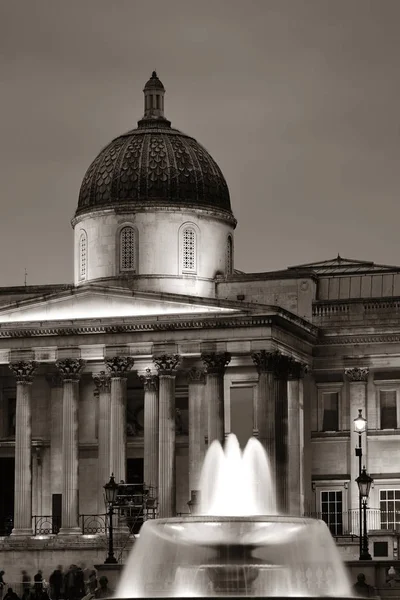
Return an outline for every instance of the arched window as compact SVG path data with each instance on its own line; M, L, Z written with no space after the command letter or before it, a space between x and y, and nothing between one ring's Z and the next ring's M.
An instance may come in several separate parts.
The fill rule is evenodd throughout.
M233 272L233 244L232 237L229 235L227 239L226 256L226 274L230 276Z
M184 272L195 273L197 269L197 265L196 254L197 253L196 234L194 227L188 226L183 229L182 234L182 271Z
M127 271L136 272L136 232L134 228L129 226L126 226L121 229L120 234L120 271Z
M87 235L85 231L82 231L79 240L79 280L85 280L87 277Z

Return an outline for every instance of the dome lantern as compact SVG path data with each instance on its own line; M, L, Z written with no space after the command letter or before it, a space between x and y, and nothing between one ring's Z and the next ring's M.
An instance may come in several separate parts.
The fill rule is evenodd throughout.
M165 125L169 126L170 122L164 117L164 98L165 90L164 86L158 77L156 71L153 71L151 76L145 85L143 90L144 94L144 116L138 123L139 127L147 126L155 121L160 121Z

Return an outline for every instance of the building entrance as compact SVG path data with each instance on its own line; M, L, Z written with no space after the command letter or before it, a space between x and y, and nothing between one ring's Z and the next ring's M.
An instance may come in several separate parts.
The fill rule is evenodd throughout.
M13 457L2 457L0 460L0 481L3 481L2 490L0 496L0 536L9 535L13 527L14 509L14 482L15 460Z

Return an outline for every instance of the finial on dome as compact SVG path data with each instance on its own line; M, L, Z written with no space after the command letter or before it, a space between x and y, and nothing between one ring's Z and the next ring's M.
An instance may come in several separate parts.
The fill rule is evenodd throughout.
M158 77L156 71L154 70L150 78L146 83L143 90L144 94L144 116L138 123L140 127L145 127L158 125L169 126L170 122L164 117L164 99L165 89L162 83Z

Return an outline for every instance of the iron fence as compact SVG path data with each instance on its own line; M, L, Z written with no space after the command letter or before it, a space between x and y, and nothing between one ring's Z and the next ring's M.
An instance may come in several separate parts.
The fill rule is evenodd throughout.
M309 513L305 515L311 517L321 519L326 522L333 536L359 536L360 532L360 513L358 508L342 512L319 512ZM375 530L400 531L400 511L385 511L375 508L367 508L367 527L368 531Z
M35 515L32 517L33 523L33 528L34 536L43 535L55 535L59 532L61 525L61 517L57 516L47 515L44 516L40 515Z
M91 535L106 534L108 529L107 516L106 514L80 514L79 517L81 530L83 535Z

